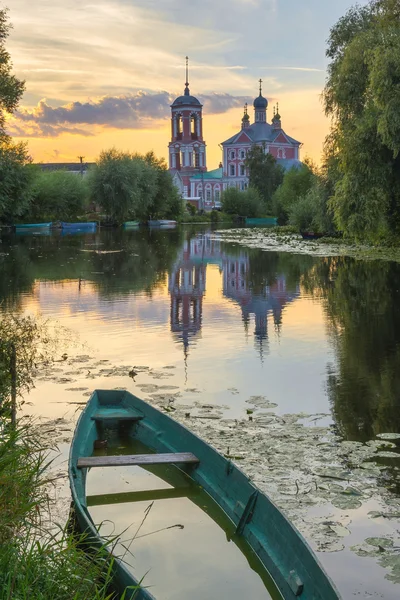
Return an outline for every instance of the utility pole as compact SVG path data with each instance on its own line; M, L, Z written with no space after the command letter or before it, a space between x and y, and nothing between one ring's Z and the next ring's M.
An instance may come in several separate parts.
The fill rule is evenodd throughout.
M80 162L80 173L82 177L84 173L83 168L83 162L84 156L78 156L78 158Z

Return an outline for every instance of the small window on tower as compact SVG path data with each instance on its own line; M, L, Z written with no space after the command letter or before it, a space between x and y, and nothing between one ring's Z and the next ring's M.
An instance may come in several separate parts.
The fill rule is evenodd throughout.
M197 139L197 118L196 114L192 114L191 117L191 138L193 139Z
M194 156L194 165L196 168L200 167L200 155L199 151L195 151Z

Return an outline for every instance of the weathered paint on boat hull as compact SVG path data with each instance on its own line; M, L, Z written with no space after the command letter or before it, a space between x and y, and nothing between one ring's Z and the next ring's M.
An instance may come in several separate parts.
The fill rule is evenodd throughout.
M98 436L96 421L92 418L95 412L111 417L116 409L133 411L144 418L132 425L135 438L158 453L181 452L192 452L201 462L196 468L190 467L190 475L219 505L236 526L236 530L246 540L265 566L285 600L337 600L340 596L305 541L299 533L269 499L251 483L249 479L232 463L186 428L158 410L128 392L114 390L97 390L92 395L78 422L70 452L69 471L71 490L79 524L82 530L87 531L97 545L103 544L87 510L85 489L86 469L78 469L77 464L79 457L92 455L94 443ZM123 564L116 560L115 568L116 578L120 588L137 583L132 575ZM141 600L150 600L154 597L145 589L141 589L135 597Z
M138 221L128 221L123 223L123 228L126 229L130 229L137 228L140 226L140 222Z
M37 229L47 229L51 227L52 223L48 222L49 223L45 223L25 224L15 224L14 226L16 231L20 230L20 231L24 230Z

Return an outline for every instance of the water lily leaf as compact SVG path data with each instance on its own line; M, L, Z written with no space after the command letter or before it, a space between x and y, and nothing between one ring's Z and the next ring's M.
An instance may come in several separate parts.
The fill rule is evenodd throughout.
M381 439L387 440L391 440L400 439L400 433L379 433L381 434L377 434L376 438L377 437Z
M393 540L383 537L370 537L365 539L365 542L370 545L375 547L390 548L393 546Z
M329 467L323 468L323 467L315 470L315 474L321 477L343 480L348 480L350 476L350 472L346 471L339 467Z
M397 452L385 451L379 451L374 455L375 457L386 458L391 458L393 459L400 458L400 454L396 453Z
M350 535L350 531L345 527L340 525L329 525L330 530L331 530L335 533L340 537L344 537Z
M352 495L347 495L341 494L332 498L331 502L336 508L348 510L346 509L357 509L361 507L363 503L359 499Z

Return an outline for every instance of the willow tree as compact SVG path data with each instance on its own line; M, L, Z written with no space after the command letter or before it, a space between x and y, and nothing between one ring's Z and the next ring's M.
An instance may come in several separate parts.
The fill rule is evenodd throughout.
M7 14L7 9L0 9L0 219L4 222L12 222L14 218L23 215L29 204L29 197L28 188L31 181L31 174L27 166L30 161L25 144L21 143L15 144L6 133L6 117L14 112L24 92L25 84L12 73L12 64L10 55L7 50L5 44L9 34L11 26L8 21Z
M400 233L400 6L398 0L374 0L365 7L352 7L336 24L331 30L326 54L331 61L324 93L325 112L332 118L332 127L325 148L327 160L336 163L336 178L331 204L338 228L350 236L377 238Z

